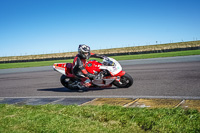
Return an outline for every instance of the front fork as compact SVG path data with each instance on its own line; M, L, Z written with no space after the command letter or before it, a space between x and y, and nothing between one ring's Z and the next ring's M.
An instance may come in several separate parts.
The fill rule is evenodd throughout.
M121 77L119 76L117 76L115 80L118 82L120 83L118 84L122 84L120 80Z
M123 75L125 75L126 72L124 71L120 71L116 76L115 74L116 78L115 80L121 84L123 83L120 81L120 80Z

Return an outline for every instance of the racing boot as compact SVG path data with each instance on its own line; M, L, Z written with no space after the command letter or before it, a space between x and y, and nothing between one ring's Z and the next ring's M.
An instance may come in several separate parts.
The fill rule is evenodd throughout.
M87 87L88 89L92 84L91 85L91 81L88 77L86 80L84 77L84 80L83 78L81 83L79 82L78 86L80 90L85 91L87 91Z

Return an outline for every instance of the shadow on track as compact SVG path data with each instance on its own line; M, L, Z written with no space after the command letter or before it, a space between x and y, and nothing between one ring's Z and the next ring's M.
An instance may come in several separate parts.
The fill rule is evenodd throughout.
M37 89L37 91L45 91L60 92L81 92L83 91L77 90L71 90L67 88L63 87L59 88L53 88L41 89ZM94 91L106 90L111 89L120 89L116 87L111 87L109 88L88 88L85 90L82 92Z

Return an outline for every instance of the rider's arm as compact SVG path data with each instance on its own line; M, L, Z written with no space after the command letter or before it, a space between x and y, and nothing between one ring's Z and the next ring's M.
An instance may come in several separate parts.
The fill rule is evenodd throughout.
M92 74L87 71L83 65L83 64L80 58L78 57L75 64L76 65L80 68L81 72L85 75L84 76L91 78L94 78L96 76Z
M91 55L91 57L97 58L104 59L105 56L104 55L100 55L92 53L90 53Z

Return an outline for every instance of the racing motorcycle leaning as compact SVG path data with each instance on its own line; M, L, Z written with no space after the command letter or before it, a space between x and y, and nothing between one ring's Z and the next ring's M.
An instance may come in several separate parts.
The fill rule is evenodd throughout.
M91 60L87 62L85 67L88 72L93 74L97 76L93 79L92 80L92 86L90 87L110 87L113 85L119 88L126 88L130 87L133 83L133 79L129 74L122 70L122 68L118 61L117 61L114 59L109 57L105 57L102 62L99 62L95 60ZM78 86L75 85L81 82L80 81L72 72L72 63L55 63L53 66L54 70L55 70L61 73L62 75L60 79L61 84L66 88L74 90L75 89L79 89Z

